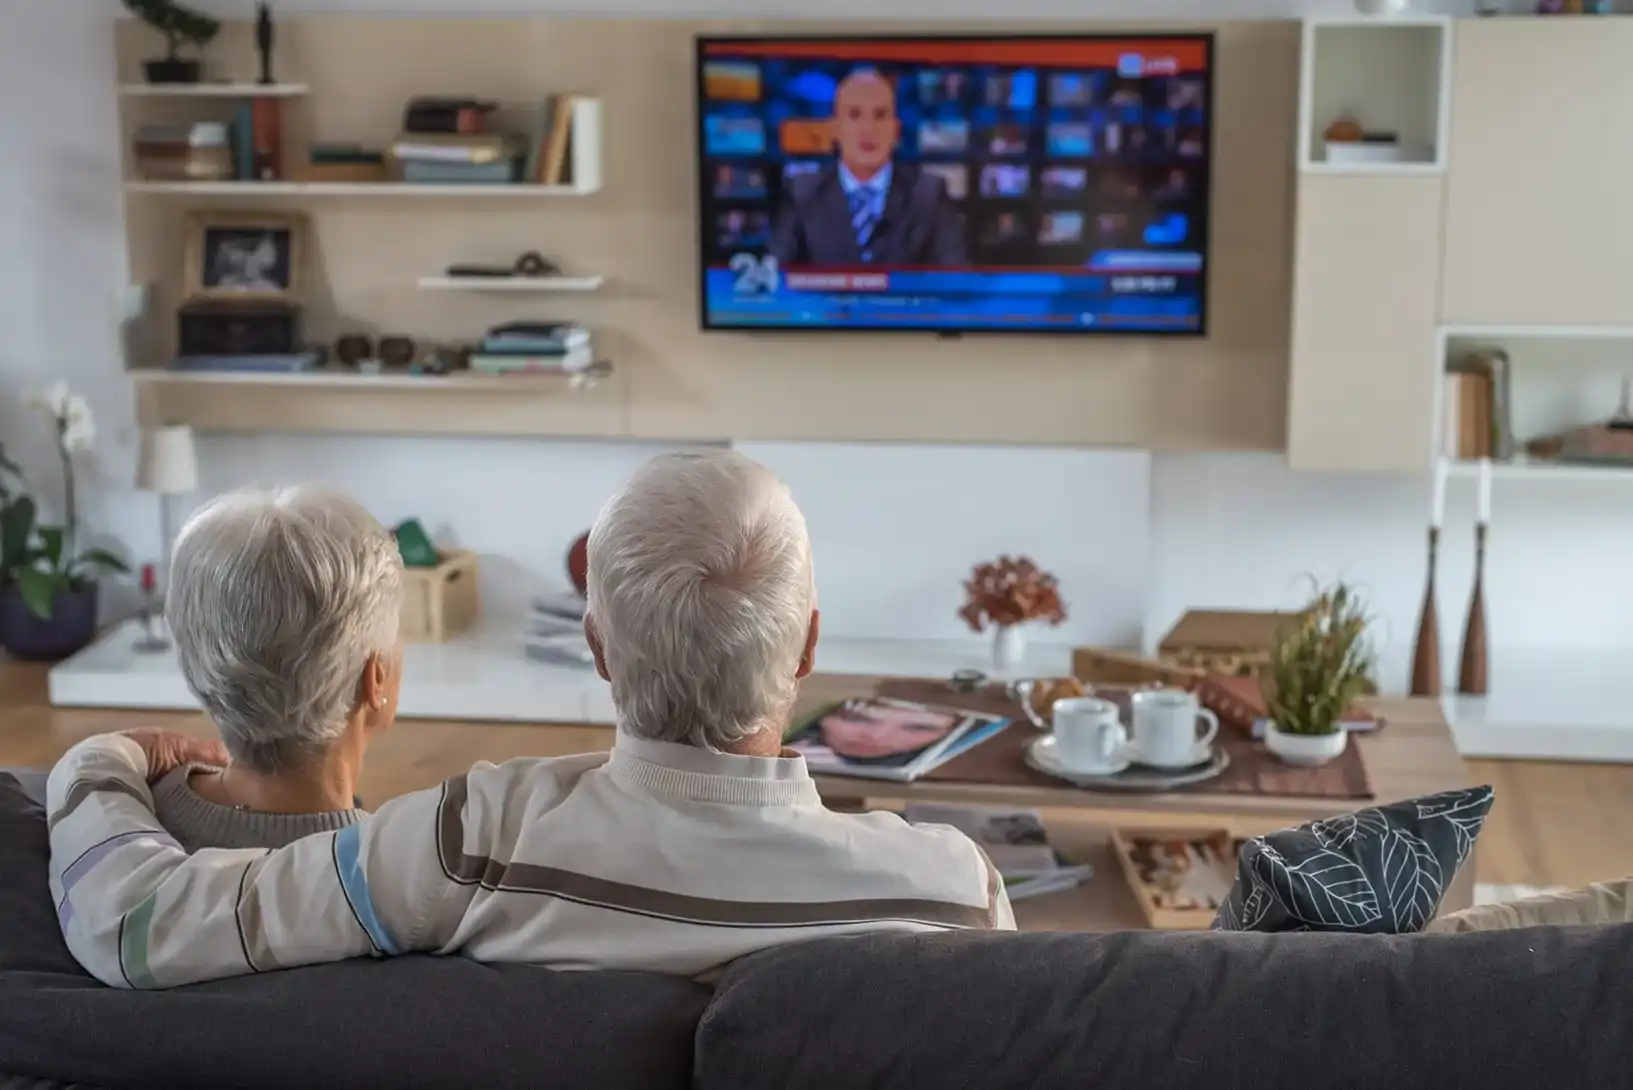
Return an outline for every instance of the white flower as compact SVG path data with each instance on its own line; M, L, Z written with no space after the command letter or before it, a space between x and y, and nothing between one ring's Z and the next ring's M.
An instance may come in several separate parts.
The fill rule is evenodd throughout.
M47 390L30 395L27 400L28 407L48 413L57 420L62 420L66 412L69 401L74 397L65 381L59 380Z
M88 405L83 398L77 395L71 395L64 408L61 440L65 449L71 453L78 453L90 449L95 439L95 422Z

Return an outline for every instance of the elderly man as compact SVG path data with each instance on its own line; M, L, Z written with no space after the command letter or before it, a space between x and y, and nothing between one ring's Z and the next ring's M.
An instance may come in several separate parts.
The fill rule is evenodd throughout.
M88 740L66 755L49 780L52 881L68 946L88 970L110 985L154 988L351 957L424 951L566 968L633 968L698 976L748 953L788 941L872 931L1013 928L1013 917L996 871L975 844L947 827L910 826L892 814L840 815L824 809L802 759L780 749L799 680L811 672L819 628L808 534L791 494L768 470L733 453L716 451L662 457L642 469L603 509L590 536L588 637L619 711L619 734L612 753L479 765L436 788L395 799L344 832L312 836L276 850L205 850L189 856L157 830L147 780L177 756L118 737Z

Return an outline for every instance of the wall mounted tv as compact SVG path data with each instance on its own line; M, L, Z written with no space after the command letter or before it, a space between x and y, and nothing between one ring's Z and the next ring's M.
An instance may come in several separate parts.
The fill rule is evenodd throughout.
M696 47L700 181L701 321L705 329L1080 333L1199 336L1206 331L1213 36L1199 33L1013 37L699 38Z

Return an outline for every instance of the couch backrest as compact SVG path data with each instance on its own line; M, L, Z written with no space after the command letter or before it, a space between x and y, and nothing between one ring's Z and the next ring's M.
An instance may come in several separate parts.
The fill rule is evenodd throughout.
M410 957L384 963L350 962L163 992L142 993L106 988L80 970L62 941L46 885L47 844L43 813L10 776L0 775L0 1086L12 1075L126 1087L429 1087L527 1086L624 1090L688 1086L694 1028L708 1000L708 990L687 980L633 973L556 973L515 966L485 967L462 958Z
M1236 933L979 936L876 936L811 942L747 958L724 976L698 1030L694 1085L705 1090L889 1088L893 1090L1082 1090L1087 1087L1235 1090L1342 1088L1522 1090L1627 1085L1633 1048L1633 924L1606 927L1407 937Z

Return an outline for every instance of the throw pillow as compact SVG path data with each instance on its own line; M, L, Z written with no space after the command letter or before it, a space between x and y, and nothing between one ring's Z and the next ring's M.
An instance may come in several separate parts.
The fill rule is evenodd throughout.
M1258 932L1321 931L1408 935L1422 930L1433 919L1448 886L1472 850L1493 801L1492 787L1481 786L1364 810L1251 839L1240 849L1237 879L1213 925L1214 929Z

